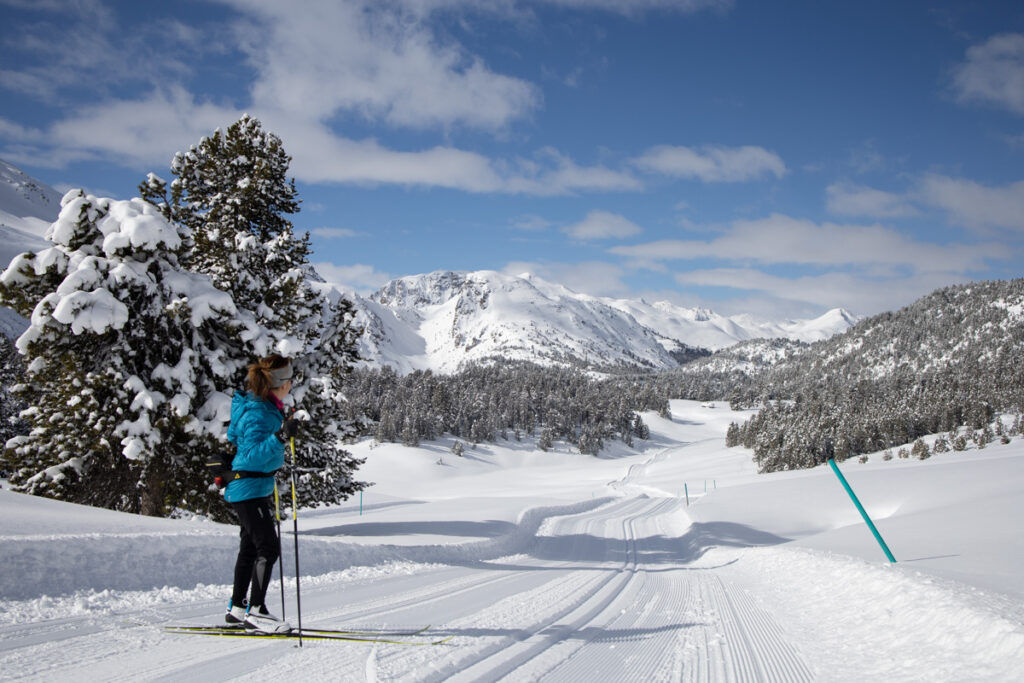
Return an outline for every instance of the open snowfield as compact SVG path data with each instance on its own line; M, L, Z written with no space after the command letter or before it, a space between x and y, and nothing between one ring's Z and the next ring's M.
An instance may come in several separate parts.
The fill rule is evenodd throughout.
M653 438L633 450L616 443L597 458L572 453L562 445L547 454L534 450L532 441L483 444L456 458L447 439L415 448L362 442L352 449L367 460L360 478L377 483L362 498L331 509L299 511L303 625L326 627L403 628L431 624L430 635L453 639L433 646L263 640L166 634L164 624L220 624L230 588L237 529L201 520L159 520L64 504L0 490L0 680L162 680L497 681L1020 681L1024 674L1024 441L934 456L930 460L848 461L840 466L899 562L891 566L829 468L757 476L748 451L724 448L727 423L746 419L726 408L674 400L671 421L645 414ZM296 620L292 521L285 521L286 617ZM267 603L280 611L280 591L275 582Z

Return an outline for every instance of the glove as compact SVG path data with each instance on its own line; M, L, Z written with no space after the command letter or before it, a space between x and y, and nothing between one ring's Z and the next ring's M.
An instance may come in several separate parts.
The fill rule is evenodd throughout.
M294 419L286 419L277 433L278 439L283 443L287 443L289 439L293 438L297 435L299 426L298 421Z

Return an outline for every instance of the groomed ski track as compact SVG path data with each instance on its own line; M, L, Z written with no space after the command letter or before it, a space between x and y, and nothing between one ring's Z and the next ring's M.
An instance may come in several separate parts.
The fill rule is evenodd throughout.
M408 627L432 622L431 637L455 636L448 644L430 647L309 641L300 651L294 643L205 638L191 638L188 659L182 659L181 635L162 633L158 626L171 623L217 623L223 606L209 601L105 618L74 618L0 629L0 678L32 680L230 680L254 674L320 680L477 681L515 680L578 681L812 681L812 671L771 614L757 605L735 564L736 553L707 552L719 543L689 521L683 499L630 494L630 479L645 467L641 464L613 486L625 494L579 513L548 517L521 553L488 561L469 561L448 565L423 565L420 571L361 582L303 584L303 621L306 626ZM666 457L660 451L649 462ZM294 620L294 603L287 614Z

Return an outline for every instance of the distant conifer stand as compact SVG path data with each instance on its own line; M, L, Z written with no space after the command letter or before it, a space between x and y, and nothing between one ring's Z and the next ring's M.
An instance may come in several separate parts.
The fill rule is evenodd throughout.
M828 463L832 470L835 474L860 513L865 522L879 544L891 564L897 562L892 554L875 526L845 478L835 463L834 458L829 458Z

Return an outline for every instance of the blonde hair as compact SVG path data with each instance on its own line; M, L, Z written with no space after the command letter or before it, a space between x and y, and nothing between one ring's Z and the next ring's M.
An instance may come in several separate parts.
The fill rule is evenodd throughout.
M268 400L274 387L271 371L284 368L290 366L290 360L278 354L273 354L263 358L248 366L248 387L250 392L265 400Z

